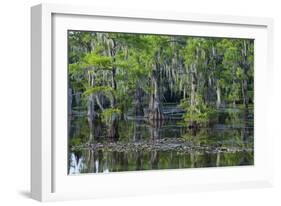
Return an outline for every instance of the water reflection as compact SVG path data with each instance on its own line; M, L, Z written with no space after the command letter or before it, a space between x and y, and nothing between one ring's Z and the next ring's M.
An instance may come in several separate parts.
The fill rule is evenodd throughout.
M79 157L77 154L73 153L71 153L70 156L69 174L79 174L83 167L82 165L83 159L83 157Z
M187 154L180 154L175 151L167 151L163 152L159 151L145 152L137 152L133 153L117 152L99 151L96 155L92 154L91 160L85 160L86 164L78 164L74 171L71 166L69 174L90 173L105 172L132 171L158 169L190 168L213 167L226 166L249 165L253 164L253 152L248 152L224 153L220 152L216 153L204 153L194 152ZM83 151L83 155L88 156L92 151L88 150ZM83 157L79 157L79 161L83 162ZM72 152L71 156L75 154Z
M254 158L253 117L253 113L235 109L223 109L220 113L216 122L208 126L195 131L188 128L180 119L176 118L167 119L157 125L149 123L142 118L134 118L124 121L119 122L119 132L120 138L116 141L109 141L105 139L105 128L101 123L97 122L89 125L86 117L71 117L71 123L69 145L69 174L90 173L101 173L127 171L165 169L188 168L215 167L225 166L254 165Z

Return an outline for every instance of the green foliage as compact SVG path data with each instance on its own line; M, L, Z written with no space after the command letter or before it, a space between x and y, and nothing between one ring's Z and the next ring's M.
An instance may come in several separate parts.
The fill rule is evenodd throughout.
M83 94L86 96L91 95L89 94L102 93L106 95L112 95L114 91L112 87L106 86L93 86L95 87L88 88Z
M134 104L136 91L142 90L141 105L149 105L150 99L156 87L160 95L160 101L170 101L175 97L175 102L181 101L181 106L186 112L183 118L187 121L206 122L214 116L214 106L219 98L223 104L243 103L243 83L247 82L247 96L252 102L254 95L254 40L176 36L115 33L70 31L68 35L69 45L69 64L68 68L69 78L69 86L72 90L78 107L87 108L89 98L84 98L80 101L76 101L81 93L83 98L93 94L100 96L102 108L92 108L107 122L115 118L119 118L131 110ZM157 85L153 85L151 79L154 71ZM191 97L195 103L191 106Z
M102 120L104 123L109 124L115 120L118 120L120 117L121 113L120 109L116 108L110 108L103 110L101 114Z
M69 144L72 148L73 147L78 146L82 144L82 142L81 138L77 137L74 137L70 139Z
M183 116L185 122L190 122L205 123L209 121L214 118L215 118L216 114L216 110L210 106L207 105L201 102L199 104L192 106L185 100L181 102L179 106L186 111L184 115Z
M202 131L197 131L200 133L195 136L194 135L192 132L193 131L189 131L180 137L182 138L182 139L186 141L191 143L192 145L197 146L204 146L209 144L210 146L210 140L208 139L208 135L206 131L207 130L200 130Z
M111 57L98 55L95 53L89 53L91 54L87 54L84 58L84 63L87 65L92 66L98 69L101 69L108 70L112 68L112 59Z

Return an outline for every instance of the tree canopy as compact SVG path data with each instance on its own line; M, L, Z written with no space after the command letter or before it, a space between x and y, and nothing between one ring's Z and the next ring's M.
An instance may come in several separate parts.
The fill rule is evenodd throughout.
M162 110L162 104L171 102L176 103L185 111L183 118L189 124L199 124L210 120L217 109L228 105L246 107L254 102L254 40L248 39L215 38L207 37L173 36L162 35L75 31L68 31L68 37L69 65L68 69L69 79L69 90L70 114L81 111L87 111L87 115L90 121L98 119L107 125L109 137L118 137L118 120L127 118L132 113L136 116L143 116L151 121L164 119L165 115Z

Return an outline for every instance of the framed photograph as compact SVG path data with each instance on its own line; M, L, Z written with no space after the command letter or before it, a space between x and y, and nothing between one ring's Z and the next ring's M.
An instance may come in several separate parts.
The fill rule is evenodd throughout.
M267 109L271 106L270 96L272 73L272 20L267 18L205 15L178 13L115 10L106 8L95 8L47 4L42 4L31 8L32 76L32 110L31 193L33 198L42 201L106 197L142 194L151 194L171 192L205 191L217 189L227 189L272 186L273 134L269 132L270 122L267 118Z

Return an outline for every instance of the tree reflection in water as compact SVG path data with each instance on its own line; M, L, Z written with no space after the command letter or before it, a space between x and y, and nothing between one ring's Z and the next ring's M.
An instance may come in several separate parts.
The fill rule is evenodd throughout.
M253 125L253 114L243 111L235 112L227 110L220 113L218 121L212 125L196 130L190 129L179 120L167 120L153 124L142 119L125 120L119 122L119 132L120 138L117 140L103 140L103 125L87 126L85 117L76 117L71 119L73 127L70 130L70 137L69 160L69 174L90 173L101 173L125 171L188 168L252 165L254 164ZM90 137L95 139L90 143L85 140ZM97 130L93 131L96 126Z

